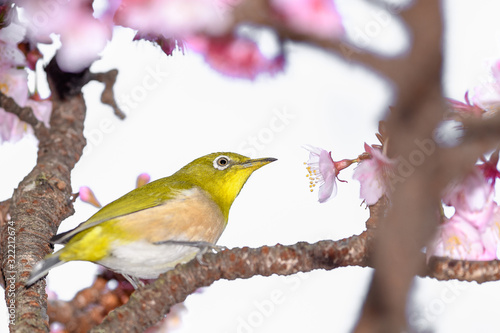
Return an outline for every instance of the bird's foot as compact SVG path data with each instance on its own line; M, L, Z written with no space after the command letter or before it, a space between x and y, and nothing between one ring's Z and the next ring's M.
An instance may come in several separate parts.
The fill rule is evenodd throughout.
M203 241L185 241L171 240L162 241L153 243L157 245L164 244L181 245L195 247L199 249L199 251L196 256L198 262L203 265L207 265L207 263L202 260L202 256L209 250L215 253L217 253L227 249L227 247L214 244L209 242Z

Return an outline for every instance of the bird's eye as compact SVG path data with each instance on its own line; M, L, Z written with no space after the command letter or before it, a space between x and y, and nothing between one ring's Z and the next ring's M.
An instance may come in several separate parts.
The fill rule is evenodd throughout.
M223 155L216 158L213 163L214 168L218 169L219 170L223 170L227 168L230 164L230 160L229 157Z

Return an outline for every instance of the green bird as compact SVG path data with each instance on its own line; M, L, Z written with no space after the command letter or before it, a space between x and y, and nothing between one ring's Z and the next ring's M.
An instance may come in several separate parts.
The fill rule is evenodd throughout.
M201 252L215 245L227 225L230 207L251 174L261 167L276 160L275 158L252 159L235 153L220 152L206 155L191 162L172 175L137 188L105 206L87 220L72 230L54 236L51 241L56 244L66 244L60 251L47 256L35 266L26 284L31 285L47 274L49 270L66 262L78 260L95 262L123 275L137 288L140 279L152 279L182 263L188 262Z

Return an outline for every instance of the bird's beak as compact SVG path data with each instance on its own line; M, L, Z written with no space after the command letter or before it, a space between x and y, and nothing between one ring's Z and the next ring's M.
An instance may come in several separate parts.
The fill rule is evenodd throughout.
M241 167L246 168L250 168L257 169L265 165L275 161L278 159L274 158L259 158L257 159L250 159L240 164Z

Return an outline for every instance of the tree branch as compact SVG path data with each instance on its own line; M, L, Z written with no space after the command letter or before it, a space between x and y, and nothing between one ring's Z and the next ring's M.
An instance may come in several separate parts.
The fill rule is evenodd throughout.
M384 198L370 208L370 217L366 222L367 230L359 235L336 241L322 241L314 244L300 243L289 246L277 245L273 247L249 248L226 250L216 254L210 253L205 254L200 262L195 260L184 265L178 265L175 269L160 276L158 280L134 293L130 302L112 312L101 325L94 328L94 332L119 332L126 327L127 331L142 331L162 318L174 304L181 302L200 287L207 286L219 279L233 280L239 278L249 278L256 275L268 276L273 274L286 275L318 269L331 269L348 266L373 267L374 242L380 222L387 211L387 200ZM106 299L125 302L129 295L116 295L116 290L108 291L102 286L106 283L96 281L93 286L82 291L70 302L53 302L49 304L51 320L68 323L67 328L74 327L86 327L101 320L105 312L111 309L104 304L109 304ZM432 257L427 268L425 254L421 253L416 257L423 268L417 275L446 280L453 279L482 282L500 279L499 261L481 262L472 262ZM96 279L106 281L113 275L104 274ZM86 309L97 307L90 311L90 317L84 315ZM469 270L456 267L473 267Z
M21 107L10 97L6 95L0 91L0 107L2 108L7 112L17 115L19 119L27 123L33 127L34 133L36 137L44 137L48 135L48 130L44 123L36 118L31 107Z
M85 143L83 135L83 123L85 115L85 104L81 93L63 100L53 91L52 95L53 109L51 115L51 129L38 132L39 145L37 163L30 173L22 180L13 195L9 212L11 217L2 234L2 271L6 284L6 296L7 306L13 304L15 311L10 323L10 331L33 332L44 332L48 330L48 318L46 312L46 297L44 279L26 290L24 284L36 262L52 251L49 239L56 231L61 221L72 213L70 172L80 157ZM49 84L53 73L48 71Z
M54 60L46 68L52 95L53 109L51 115L51 128L47 129L43 124L36 119L30 108L20 108L4 95L0 95L2 106L33 126L39 142L37 164L29 174L21 181L10 202L9 212L11 219L5 223L1 234L2 254L2 272L6 285L6 296L7 306L13 304L15 311L10 327L11 331L19 331L40 332L48 330L47 304L44 279L27 289L23 286L35 264L52 251L49 240L56 232L61 221L73 213L70 172L81 156L86 141L83 135L83 125L86 109L81 89L88 81L90 76L87 71L74 75L62 72ZM100 80L106 80L106 74L101 74ZM116 78L116 73L111 73L113 78L110 82ZM111 83L107 83L107 92Z
M49 300L47 312L51 322L57 322L64 324L66 332L78 332L85 333L89 332L91 328L100 323L107 314L116 307L126 303L128 301L132 288L128 294L121 287L110 291L107 287L108 280L101 276L97 276L92 286L84 289L77 293L72 301Z
M332 269L349 265L367 266L367 242L371 241L367 231L362 234L338 241L323 241L313 244L301 242L290 246L277 245L272 247L265 246L257 249L243 248L237 248L220 252L216 254L208 253L202 257L202 265L196 259L184 265L178 266L173 270L161 275L158 280L143 288L138 289L131 297L127 304L111 312L100 325L94 328L91 332L141 332L157 322L165 315L174 304L181 302L198 288L211 285L215 281L220 279L233 280L239 278L246 279L256 275L269 276L273 274L282 275L290 275L300 271L307 272L316 269Z
M114 96L114 92L113 88L116 81L116 78L119 72L115 69L104 73L92 73L91 78L92 79L103 83L105 86L101 96L101 102L108 105L112 107L116 116L121 119L125 119L125 115L118 106Z

